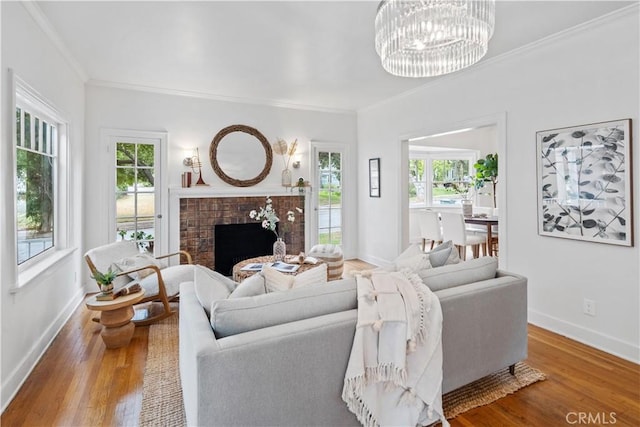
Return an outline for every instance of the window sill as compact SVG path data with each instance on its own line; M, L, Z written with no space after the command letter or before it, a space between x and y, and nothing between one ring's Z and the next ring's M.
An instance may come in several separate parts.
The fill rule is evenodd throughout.
M58 250L38 263L26 269L18 274L17 284L8 291L13 294L18 292L34 280L48 273L53 266L69 256L76 251L76 248L70 248L68 249Z

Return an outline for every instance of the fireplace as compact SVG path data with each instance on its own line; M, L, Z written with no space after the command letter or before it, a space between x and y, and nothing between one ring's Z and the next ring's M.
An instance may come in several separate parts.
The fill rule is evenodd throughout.
M227 195L211 197L194 197L190 194L179 197L179 235L180 248L189 252L192 256L194 263L219 271L229 268L223 265L219 266L218 252L216 248L219 239L217 225L251 224L258 227L259 237L273 239L275 234L261 228L261 224L249 217L249 212L265 205L265 196L235 196ZM288 232L280 235L286 242L288 254L297 254L305 250L305 217L296 212L296 219ZM271 197L274 209L281 218L286 218L286 211L295 211L297 207L304 208L305 204L304 195L281 195ZM250 242L244 238L223 238L224 241L237 241L247 247L254 245L252 236ZM267 252L259 255L272 254L272 240ZM232 261L221 261L226 264Z
M276 235L272 232L263 228L260 223L233 224L221 224L215 225L214 236L214 248L215 270L226 276L231 276L233 267L237 263L245 259L272 254L273 250L273 244L276 239Z

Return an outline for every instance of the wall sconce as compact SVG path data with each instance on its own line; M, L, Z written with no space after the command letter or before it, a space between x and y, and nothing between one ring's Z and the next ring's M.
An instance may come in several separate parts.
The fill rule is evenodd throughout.
M301 162L299 154L294 157L294 161L292 162L292 166L295 170L296 169L300 168Z
M194 159L197 157L193 156L193 151L191 150L184 150L184 155L185 157L183 161L184 166L191 167L194 165Z

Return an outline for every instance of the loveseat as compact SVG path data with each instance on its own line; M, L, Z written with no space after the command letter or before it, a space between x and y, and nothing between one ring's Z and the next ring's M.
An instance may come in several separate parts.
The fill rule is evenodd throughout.
M189 425L329 426L360 425L341 399L345 370L349 359L357 318L356 283L353 277L321 285L215 302L209 318L196 294L193 282L181 284L180 313L180 370L187 421ZM443 393L451 391L501 369L506 369L527 357L527 279L519 275L498 270L496 261L487 257L427 270L421 277L439 297L443 313Z

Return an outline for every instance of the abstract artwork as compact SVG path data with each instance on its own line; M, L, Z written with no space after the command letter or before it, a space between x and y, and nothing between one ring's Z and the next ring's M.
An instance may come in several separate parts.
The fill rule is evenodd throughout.
M628 246L633 246L632 184L631 165L631 119L619 120L537 132L538 231L540 235Z

